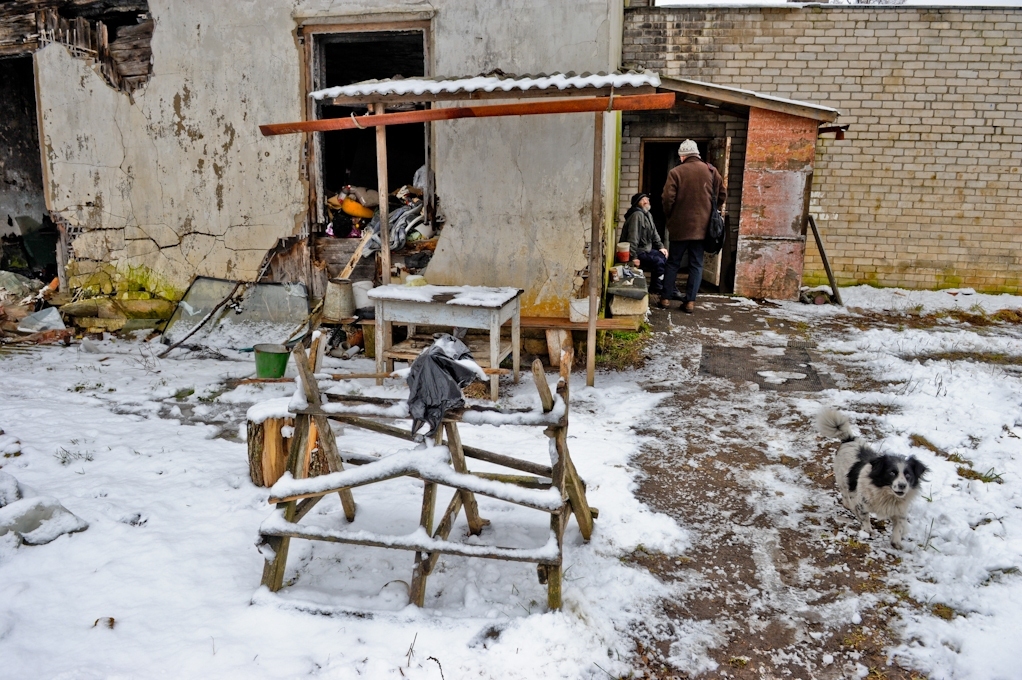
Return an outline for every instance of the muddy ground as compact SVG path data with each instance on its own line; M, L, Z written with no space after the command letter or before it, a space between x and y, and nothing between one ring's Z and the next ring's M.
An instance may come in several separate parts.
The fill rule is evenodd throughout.
M890 660L886 651L898 641L893 605L920 606L888 584L888 573L899 565L899 553L890 547L886 530L867 543L857 539L857 522L839 506L829 460L836 444L819 437L806 411L827 403L825 388L874 389L876 380L841 364L841 356L816 350L818 339L855 332L857 326L899 324L904 320L879 316L808 324L777 319L769 302L754 307L708 296L694 315L656 310L653 314L654 335L647 349L646 388L669 394L636 430L650 438L637 462L643 473L638 498L692 530L694 546L682 556L637 551L629 558L675 588L676 597L662 603L662 618L636 632L636 646L642 666L635 677L782 678L920 678ZM809 371L809 378L777 384L764 381L757 368L781 374L790 369ZM763 484L763 472L790 487L779 491L775 483ZM858 422L860 431L870 437L869 422ZM858 613L847 609L849 600L859 601Z

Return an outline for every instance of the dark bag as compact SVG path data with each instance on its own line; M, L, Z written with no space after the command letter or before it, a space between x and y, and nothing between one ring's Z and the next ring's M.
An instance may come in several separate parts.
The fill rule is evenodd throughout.
M711 209L706 238L704 242L704 251L709 254L716 254L722 250L725 238L725 226L723 217L716 205L716 201L718 193L718 185L714 180L713 193L711 197Z

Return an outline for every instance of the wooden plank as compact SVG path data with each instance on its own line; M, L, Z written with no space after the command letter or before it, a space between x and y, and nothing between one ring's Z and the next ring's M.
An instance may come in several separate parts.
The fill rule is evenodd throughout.
M810 119L829 122L834 121L838 116L838 112L833 110L825 110L793 101L780 100L773 97L762 97L752 92L742 91L684 79L661 77L661 88L725 103L779 112Z
M548 593L548 609L552 611L560 610L562 603L562 585L563 535L567 516L569 511L566 501L560 512L551 514L550 521L551 531L555 537L558 549L558 558L555 564L549 564L545 571ZM564 473L563 458L558 451L556 460L552 460L552 486L560 490L562 499L566 500L564 485ZM551 428L552 432L548 431L555 439L566 436L565 427Z
M383 105L374 105L377 115L358 117L357 121L350 117L260 125L260 131L265 136L305 132L318 132L379 126L421 123L433 121L502 116L597 112L616 110L645 110L668 109L672 107L675 97L673 93L572 99L499 105L452 107L386 114L381 113ZM388 191L382 190L381 199Z
M595 114L594 132L593 173L588 278L589 294L589 314L587 328L587 385L593 387L595 380L596 335L604 266L602 249L604 229L602 192L604 129L604 113L598 110Z
M532 372L535 384L540 397L543 410L546 414L553 409L554 404L554 400L547 382L545 373L541 362L537 357L532 364Z
M512 469L530 473L547 478L551 477L551 468L543 465L484 450L474 447L462 445L466 457L491 463ZM402 429L363 418L354 416L331 416L332 418L354 426L403 439L409 441L416 441L411 433Z
M593 516L587 500L585 487L572 462L567 447L566 434L562 428L555 440L564 469L564 477L565 487L570 503L573 512L579 525L581 534L586 543L590 540L593 529Z
M419 607L424 606L427 571L430 553L416 550L415 562L410 590L410 602ZM420 525L429 536L433 533L433 526L437 485L427 481L424 485L423 501L420 519Z
M458 472L467 474L468 472L459 432L456 423L446 422L444 426L448 441L448 448L451 454L453 467ZM474 494L460 489L459 493L462 498L471 535L479 535L482 531L483 527L489 524L489 520L480 517L476 500Z
M459 493L455 493L452 498L435 533L432 536L436 539L447 540L452 530L458 514L463 504L463 496ZM441 553L437 552L430 552L429 556L424 568L427 575L432 572Z
M313 508L323 497L322 496L318 496L305 499L299 502L298 502L293 520L295 523L299 522L302 518L310 512Z
M362 255L362 253L366 245L373 235L373 232L367 229L365 234L362 238L348 262L340 273L338 278L343 279L347 279L351 274Z
M576 323L564 318L550 317L521 317L521 328L541 329L588 330L588 322ZM602 318L597 320L597 330L637 330L640 324L638 320L615 318Z
M535 556L533 550L526 549L504 548L495 545L492 550L486 550L477 545L467 545L462 549L455 545L438 549L431 546L402 542L369 539L327 535L318 535L306 530L284 530L280 531L270 531L262 535L268 540L275 537L298 538L367 546L445 554L543 564L553 564L560 558L540 558Z

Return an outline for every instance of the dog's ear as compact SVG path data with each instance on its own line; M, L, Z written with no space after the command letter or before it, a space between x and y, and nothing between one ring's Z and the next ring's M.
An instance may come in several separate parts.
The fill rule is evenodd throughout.
M911 456L907 462L907 466L916 478L921 480L926 478L925 476L929 470L921 461L914 456Z

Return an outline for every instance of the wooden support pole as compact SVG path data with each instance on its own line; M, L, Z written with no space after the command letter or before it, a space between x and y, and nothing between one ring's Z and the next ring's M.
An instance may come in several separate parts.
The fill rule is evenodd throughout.
M602 192L604 129L604 111L596 111L595 116L594 135L593 180L591 218L592 216L589 262L588 284L589 288L589 314L587 334L587 386L594 386L595 378L596 329L603 275L603 257L602 253L603 233L603 203Z
M343 470L343 463L337 449L336 440L328 419L325 415L313 415L309 426L308 447L309 454L318 438L321 450L327 461L329 470L334 473ZM318 409L321 405L321 396L314 375L301 345L297 345L292 353L300 377L307 402ZM356 510L355 503L350 489L345 488L338 491L346 517L349 522L354 521ZM304 469L307 475L309 462L307 454ZM314 342L314 346L319 346Z
M808 221L813 233L817 247L821 257L833 294L834 299L838 304L844 306L838 289L835 277L824 248L819 230L812 215L808 215Z
M410 602L419 607L424 606L427 571L429 565L430 553L418 551L415 554L415 563L410 591ZM426 481L424 487L423 502L420 523L428 535L432 535L437 487L436 483Z
M373 104L376 116L357 116L357 121L349 117L260 125L259 129L264 136L306 132L316 132L404 124L410 124L452 119L572 113L669 109L674 106L675 93L627 95L611 97L592 97L510 104L448 107L387 114L383 114L383 104ZM381 201L385 194L381 190Z
M385 124L379 124L376 129L377 166L379 202L381 252L381 280L384 285L390 284L391 257L389 239L389 211L388 198L389 194L388 173L386 128ZM385 107L381 104L375 104L372 110L376 116L385 116ZM381 347L377 346L377 351L383 351Z

